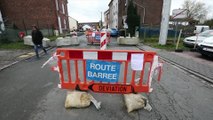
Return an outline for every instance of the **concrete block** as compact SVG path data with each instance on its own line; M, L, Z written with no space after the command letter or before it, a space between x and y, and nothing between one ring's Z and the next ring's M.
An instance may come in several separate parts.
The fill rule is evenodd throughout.
M49 47L50 39L46 38L43 38L42 43L44 48L45 47Z
M27 35L29 36L25 36L23 39L24 41L24 45L27 45L34 46L33 42L32 41L32 36L31 35Z
M63 37L58 37L56 40L56 46L60 46L67 45L66 42L65 43Z
M24 44L27 45L34 46L33 42L32 41L32 37L33 36L29 35L27 36L26 36L22 39L24 39ZM43 47L48 47L49 46L50 40L47 38L43 38L42 43L43 41Z
M60 37L56 39L56 46L62 46L75 45L79 45L80 44L80 40L79 42L78 37L63 37L65 38Z
M139 42L139 38L135 37L130 38L132 37L118 37L117 40L118 44L125 45L137 45Z
M56 41L51 41L47 44L49 44L49 46L54 47L56 46Z
M80 42L77 36L73 36L72 38L71 36L71 44L74 45L79 45L80 43Z

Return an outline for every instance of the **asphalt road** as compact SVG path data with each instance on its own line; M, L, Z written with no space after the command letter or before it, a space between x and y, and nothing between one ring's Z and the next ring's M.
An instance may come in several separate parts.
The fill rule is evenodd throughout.
M98 100L102 102L101 108L100 110L96 110L95 106L91 104L88 108L80 109L65 109L64 104L67 91L56 88L59 82L58 73L52 72L48 66L42 69L41 66L50 56L55 49L52 49L49 53L49 55L43 55L41 59L37 60L34 58L20 62L17 64L0 72L0 120L73 120L148 120L212 120L213 116L213 86L202 81L202 80L180 70L169 64L164 63L162 79L159 83L154 80L152 85L154 89L152 93L144 94L148 99L153 109L151 112L143 109L129 113L127 112L122 95L116 94L106 94L89 92ZM108 49L137 49L135 46L118 46L115 39L112 39L112 43L108 47ZM86 42L83 36L79 38L82 40L80 46L72 46L72 48L79 48L98 49L99 45L86 45Z

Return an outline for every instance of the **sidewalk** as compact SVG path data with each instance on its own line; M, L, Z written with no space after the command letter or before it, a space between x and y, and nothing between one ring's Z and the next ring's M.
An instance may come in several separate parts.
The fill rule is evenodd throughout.
M140 44L140 48L148 51L153 51L157 52L157 53L159 56L167 59L187 68L191 70L201 74L209 78L213 79L213 60L211 63L211 61L207 63L203 62L199 62L194 59L193 57L187 56L187 53L184 57L183 53L168 52L168 51L156 49L154 48L152 48L148 46Z
M32 50L0 50L0 71L20 61L27 58L31 57L35 55L33 48Z

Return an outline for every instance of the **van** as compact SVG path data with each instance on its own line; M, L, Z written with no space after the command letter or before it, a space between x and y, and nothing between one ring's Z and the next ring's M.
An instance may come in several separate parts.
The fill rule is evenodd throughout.
M197 34L207 30L209 30L209 26L201 25L196 25L195 28L194 33Z

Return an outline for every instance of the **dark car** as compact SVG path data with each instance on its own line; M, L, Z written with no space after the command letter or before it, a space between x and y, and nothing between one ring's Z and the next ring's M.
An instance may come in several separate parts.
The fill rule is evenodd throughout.
M118 36L119 35L119 31L115 28L111 28L110 31L110 36Z

